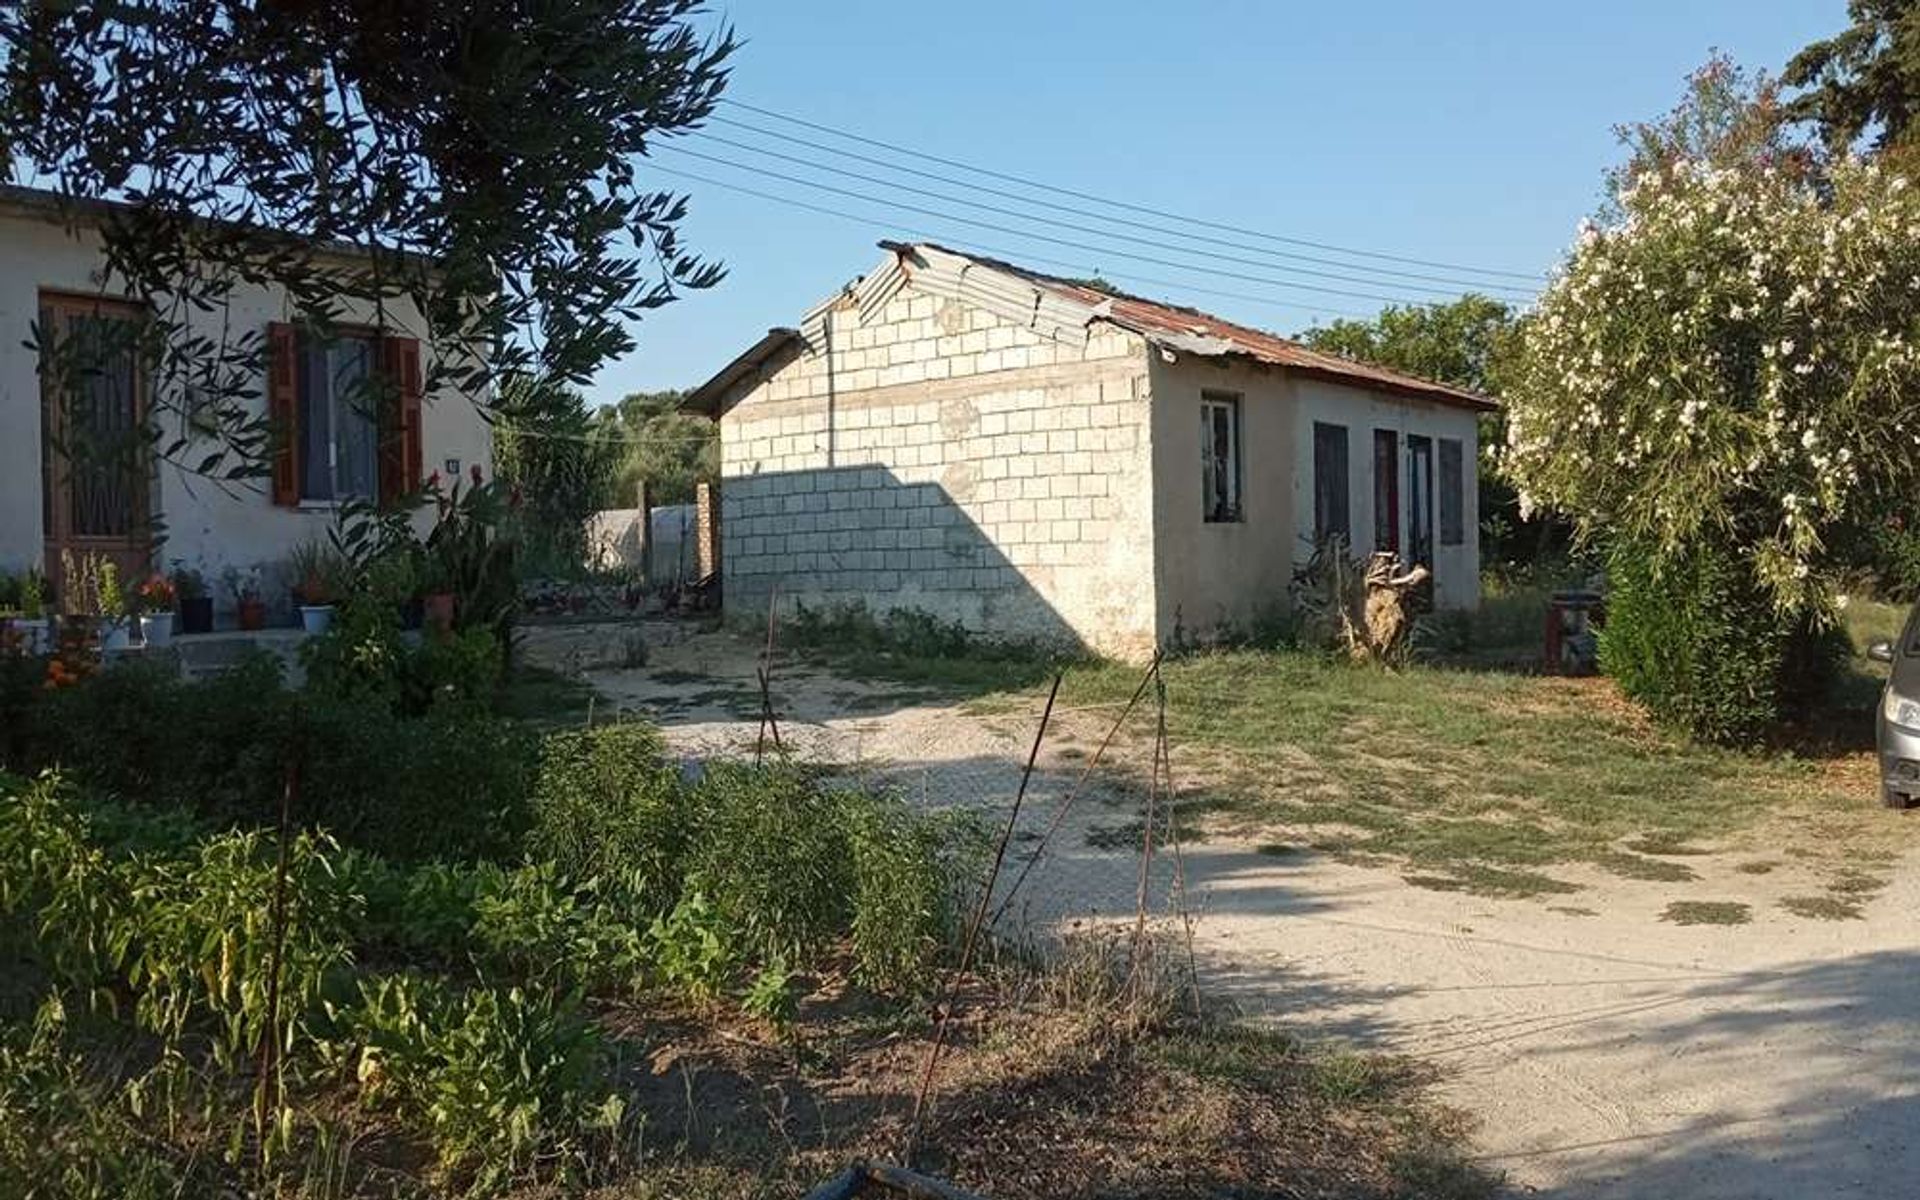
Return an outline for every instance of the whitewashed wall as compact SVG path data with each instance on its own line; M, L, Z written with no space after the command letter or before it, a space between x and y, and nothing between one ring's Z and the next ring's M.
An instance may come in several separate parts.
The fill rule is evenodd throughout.
M1434 439L1433 569L1435 606L1442 608L1473 608L1479 602L1478 421L1476 412L1313 379L1300 379L1296 384L1293 470L1295 544L1301 557L1310 552L1314 534L1313 426L1316 421L1344 425L1348 432L1349 510L1354 554L1363 557L1375 550L1373 431L1392 430L1398 434L1399 546L1410 546L1407 436L1417 433ZM1445 438L1462 442L1462 544L1442 545L1439 524L1439 440Z
M42 289L92 295L100 290L98 239L90 233L74 234L41 216L0 214L0 435L0 569L16 570L43 562L40 392L34 354L26 347ZM271 505L265 479L223 487L163 463L157 473L157 511L166 521L168 540L159 553L163 566L175 559L200 567L214 583L224 568L262 566L270 574L299 541L324 536L335 514L331 506L311 505L296 510ZM442 469L448 459L458 459L463 471L476 462L491 472L491 433L472 402L463 395L445 393L426 396L422 408L423 471ZM195 327L217 337L222 321L237 329L258 328L294 315L278 290L243 286L224 311L195 315ZM410 303L402 301L387 306L388 325L398 333L421 336L422 322ZM372 314L347 308L342 319L372 323ZM423 338L423 356L431 352Z
M1076 643L1108 653L1138 656L1153 644L1153 585L1146 372L1143 342L1118 330L1097 331L1085 346L1056 343L982 310L907 287L864 325L850 308L833 312L829 338L752 388L722 418L722 557L727 611L737 620L755 621L775 588L785 607L860 603L878 615L895 608L917 610L1000 639Z
M1282 373L1208 358L1176 355L1171 363L1158 352L1151 353L1154 420L1155 517L1152 538L1157 547L1158 629L1161 639L1209 639L1223 632L1248 632L1264 618L1285 611L1296 548L1294 544L1296 497L1294 478L1296 427L1292 381ZM1242 521L1210 523L1203 520L1201 402L1207 391L1238 396L1241 416Z

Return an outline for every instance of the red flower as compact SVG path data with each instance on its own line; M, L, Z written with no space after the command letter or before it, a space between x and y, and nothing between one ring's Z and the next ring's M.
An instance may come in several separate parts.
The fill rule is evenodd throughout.
M482 467L477 463L470 465L470 476L473 484L477 486L483 482Z

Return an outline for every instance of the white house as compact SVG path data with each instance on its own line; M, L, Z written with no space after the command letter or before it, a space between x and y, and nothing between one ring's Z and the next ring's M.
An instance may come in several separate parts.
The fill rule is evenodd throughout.
M807 313L799 329L774 329L686 400L720 421L723 603L735 617L764 614L767 603L919 610L994 637L1071 644L1133 658L1171 640L1245 628L1286 605L1293 571L1321 535L1345 533L1356 555L1384 547L1432 568L1438 607L1478 604L1477 424L1492 402L1461 390L1314 351L1294 342L1207 315L925 244L882 243L886 256L870 273Z
M182 561L217 581L226 568L260 568L269 580L296 544L325 536L342 499L410 491L428 470L457 471L491 466L490 432L475 404L464 394L423 394L421 315L405 298L386 302L384 327L371 307L345 302L339 335L324 345L301 331L285 295L272 287L244 284L218 311L191 314L189 331L217 337L255 329L267 340L266 369L252 392L277 433L270 477L221 486L188 469L202 454L74 455L65 449L90 439L103 443L137 428L157 397L154 372L131 351L119 354L58 404L27 342L36 319L57 339L147 317L135 304L104 289L98 221L111 205L86 205L79 229L69 228L51 193L0 187L0 431L0 571L40 566L56 579L62 551L110 555L128 575ZM402 401L389 429L343 396L370 371L393 379ZM325 252L349 269L356 259L350 247ZM152 545L155 528L164 529L164 542Z

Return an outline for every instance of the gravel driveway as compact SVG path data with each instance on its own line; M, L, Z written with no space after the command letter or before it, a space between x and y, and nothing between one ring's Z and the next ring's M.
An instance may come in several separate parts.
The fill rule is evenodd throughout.
M1274 854L1244 840L1217 836L1183 846L1203 984L1248 1015L1417 1056L1443 1068L1442 1095L1479 1119L1478 1146L1519 1193L1557 1197L1733 1200L1920 1195L1920 876L1907 855L1858 921L1819 921L1758 905L1748 925L1678 925L1661 920L1674 888L1593 873L1575 896L1511 902L1411 888L1395 870L1348 865L1312 853ZM806 754L859 765L933 804L969 803L1005 811L1032 736L1032 717L979 717L914 690L784 669L778 687L785 740ZM753 644L666 625L649 630L653 654L646 669L587 672L609 702L650 712L687 756L750 750L757 731ZM1137 857L1125 835L1139 792L1119 784L1085 793L1026 883L1015 912L1042 932L1074 918L1133 912ZM1101 715L1088 713L1042 759L1020 845L1030 848L1083 764ZM535 633L533 654L560 662L571 636ZM1689 860L1708 883L1735 864L1710 858ZM1165 904L1172 874L1163 856L1154 879L1156 903Z

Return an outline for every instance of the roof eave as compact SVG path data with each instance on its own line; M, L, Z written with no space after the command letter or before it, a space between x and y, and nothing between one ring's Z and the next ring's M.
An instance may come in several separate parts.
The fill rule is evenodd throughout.
M723 412L725 399L743 380L764 374L765 364L788 349L804 342L799 330L785 327L774 327L761 339L731 361L713 376L685 397L680 404L680 410L698 413L717 419Z

